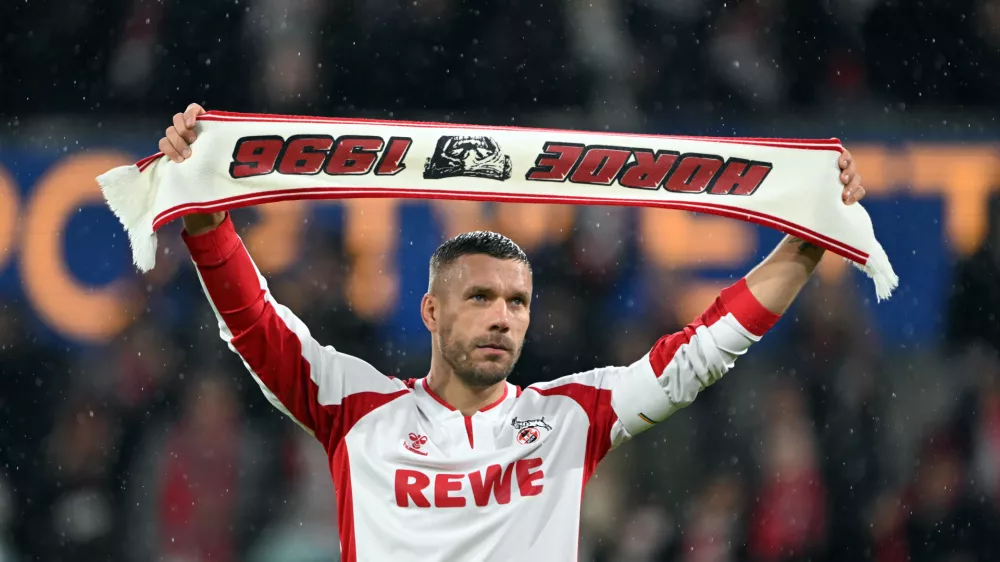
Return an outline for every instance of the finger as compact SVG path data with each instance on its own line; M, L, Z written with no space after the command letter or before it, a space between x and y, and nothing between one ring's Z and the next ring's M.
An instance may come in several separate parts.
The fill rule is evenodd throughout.
M184 122L185 118L183 114L178 113L173 116L173 122L174 128L179 136L186 141L187 145L193 143L196 138L194 131L188 128Z
M182 161L180 155L167 138L164 137L159 140L159 150L164 153L165 156L176 162Z
M846 169L850 166L853 161L852 155L849 151L845 149L841 155L839 159L839 164L842 169Z
M175 149L179 156L175 158L175 162L182 162L185 157L190 154L190 149L189 149L186 141L184 141L173 127L171 127L166 130L166 138ZM185 151L187 151L187 155L185 155Z
M196 103L191 103L186 109L184 113L184 118L187 128L193 129L197 117L205 113L205 111L203 107Z
M861 175L856 173L852 180L844 189L842 195L843 201L848 204L855 202L861 199L865 193L863 188L861 185Z

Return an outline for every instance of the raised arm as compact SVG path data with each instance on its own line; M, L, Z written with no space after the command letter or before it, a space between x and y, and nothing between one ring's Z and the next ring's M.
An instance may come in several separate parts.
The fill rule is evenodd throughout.
M764 307L780 315L788 308L810 277L824 255L823 249L795 237L787 236L765 260L751 271L746 277L747 284L751 292ZM843 184L842 199L845 204L853 204L864 197L866 191L861 184L862 178L849 151L845 150L837 161L842 172L840 178Z
M794 300L814 272L824 253L823 249L789 235L757 266L738 282L725 290L706 312L681 331L663 337L653 347L647 356L622 373L621 377L649 381L651 373L662 392L657 393L652 385L626 381L615 397L615 409L622 418L630 418L625 427L631 434L663 419L691 403L700 392L717 381L734 366L735 360L743 354L773 326ZM844 204L853 204L865 196L865 191L850 152L845 150L838 160L843 185L842 198Z
M315 436L331 452L355 422L370 411L408 392L402 382L383 375L365 361L320 344L312 337L308 328L287 308L275 302L264 279L249 256L227 213L184 216L185 231L181 234L194 262L203 288L216 314L221 337L242 360L270 402ZM184 126L183 115L179 113L161 146L168 142L175 153L167 156L182 155L187 143L180 150L172 142L177 139L194 140L192 130Z
M792 237L786 237L770 255L744 277L722 291L706 311L678 332L662 336L643 357L629 366L602 368L534 386L544 394L565 394L577 400L590 417L590 436L588 440L585 473L589 475L602 457L612 448L660 422L693 402L699 393L719 380L734 366L737 359L770 330L797 296L814 271L824 253L822 249ZM865 192L849 152L845 151L839 160L844 188L842 197L844 204L852 204L864 197Z

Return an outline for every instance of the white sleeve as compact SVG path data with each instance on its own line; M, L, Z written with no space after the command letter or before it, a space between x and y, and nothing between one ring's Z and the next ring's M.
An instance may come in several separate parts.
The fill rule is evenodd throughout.
M734 366L736 359L747 351L780 318L760 304L747 287L744 279L723 291L708 310L680 331L661 338L646 355L631 365L605 374L611 380L605 383L612 391L611 405L618 419L611 429L611 443L614 447L669 417L693 402L700 392L715 383Z

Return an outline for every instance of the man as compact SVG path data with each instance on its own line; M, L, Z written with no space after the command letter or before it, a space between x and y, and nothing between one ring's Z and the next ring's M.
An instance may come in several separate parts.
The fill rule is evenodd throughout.
M629 366L601 368L520 389L506 381L520 354L530 317L533 277L525 254L509 239L491 232L465 233L442 244L431 257L429 286L421 304L421 316L432 337L431 365L425 378L403 380L382 375L366 362L318 343L290 310L275 302L225 213L184 216L184 238L219 321L221 336L244 362L270 401L319 440L327 452L337 496L343 559L405 562L409 560L576 560L580 506L584 486L605 453L691 403L700 391L715 382L776 322L803 287L824 253L821 249L790 237L743 279L724 290L706 312L681 331L659 339L647 354ZM196 119L204 110L195 103L176 115L159 148L178 164L190 157ZM849 152L839 158L845 205L859 200L865 193Z

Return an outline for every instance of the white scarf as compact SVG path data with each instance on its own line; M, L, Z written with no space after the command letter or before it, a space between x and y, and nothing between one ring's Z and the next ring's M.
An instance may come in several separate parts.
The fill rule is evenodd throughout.
M219 211L283 200L382 197L658 207L706 213L760 224L812 242L851 261L874 280L878 300L888 298L899 281L875 236L870 218L860 204L844 205L837 161L843 149L837 138L821 140L663 136L486 126L250 114L211 111L198 118L193 156L179 165L157 153L132 165L115 168L97 178L110 208L128 231L135 265L144 272L155 266L156 229L186 214Z

